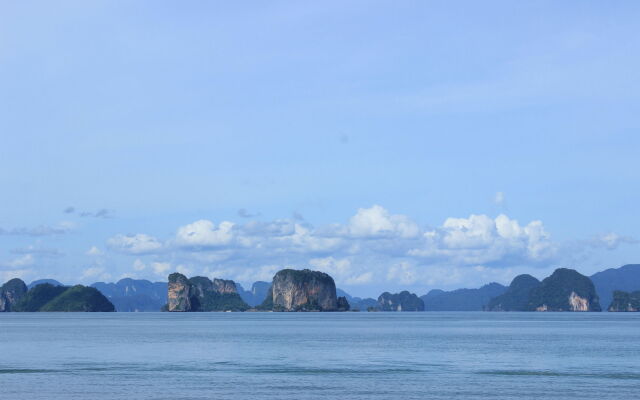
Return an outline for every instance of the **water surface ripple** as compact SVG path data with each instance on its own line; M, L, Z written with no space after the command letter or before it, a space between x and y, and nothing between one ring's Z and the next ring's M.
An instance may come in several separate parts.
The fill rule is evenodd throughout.
M0 385L4 398L55 399L301 399L605 399L636 398L640 390L640 314L588 313L426 313L138 313L12 313L0 314Z

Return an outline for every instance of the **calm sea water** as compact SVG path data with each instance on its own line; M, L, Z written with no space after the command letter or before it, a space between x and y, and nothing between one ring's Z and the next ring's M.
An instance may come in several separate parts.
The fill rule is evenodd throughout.
M81 313L0 313L0 391L5 399L428 399L631 399L640 397L640 314L587 313L476 313L196 313L190 314L144 313L85 314Z

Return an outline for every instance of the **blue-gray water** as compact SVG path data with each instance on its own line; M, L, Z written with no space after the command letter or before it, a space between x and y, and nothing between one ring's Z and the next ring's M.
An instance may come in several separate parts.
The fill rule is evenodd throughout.
M90 314L74 313L0 313L0 390L3 398L12 399L324 399L636 399L640 392L640 315L605 313L477 313L195 313L185 314L151 313Z

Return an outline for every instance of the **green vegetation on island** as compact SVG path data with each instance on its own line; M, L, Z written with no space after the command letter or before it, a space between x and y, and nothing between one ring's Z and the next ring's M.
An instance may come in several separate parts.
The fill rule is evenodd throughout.
M74 287L57 286L47 283L43 283L35 286L26 293L13 307L11 311L22 312L111 312L115 311L113 304L101 293L97 289L80 285L72 286Z
M640 291L629 292L619 291L617 290L613 292L613 298L611 303L607 311L614 312L640 312Z
M237 293L220 293L213 291L208 291L200 299L201 302L199 308L203 311L246 311L249 307Z
M21 279L15 278L10 280L0 287L0 312L7 312L14 311L15 304L19 302L26 294L28 289L24 282Z
M371 311L420 309L419 305L404 304L384 293L383 305L373 298L352 297L345 291L335 288L335 300L332 292L336 284L329 275L317 271L284 269L277 274L276 299L274 303L274 282L255 282L249 291L230 280L195 277L190 279L179 273L171 274L169 282L152 282L145 280L125 278L115 283L96 282L92 285L114 305L117 311L157 311L161 309L175 311L242 311L254 306L256 310L273 311ZM595 289L594 293L588 278L572 270L560 269L542 283L530 275L522 275L515 277L508 288L493 282L475 289L459 289L448 291L434 289L421 297L426 311L598 311L601 305L612 311L632 311L636 309L636 292L640 291L640 264L631 264L616 268L612 268L593 274L590 279ZM0 287L0 312L23 311L37 311L70 288L53 279L37 279L26 285L21 279L13 278ZM102 309L91 305L67 305L57 302L54 309ZM46 310L54 310L53 304ZM168 294L174 296L169 302Z
M531 290L537 287L541 284L539 280L532 276L527 274L523 274L514 278L506 292L501 295L491 299L486 308L487 311L525 311L528 307Z
M272 281L271 287L262 305L257 309L268 311L306 312L315 311L348 311L349 305L345 297L337 298L335 282L332 277L325 273L306 269L302 270L284 269L277 272Z
M342 296L343 297L337 297L337 310L335 311L341 311L341 312L350 310L350 305L346 297Z
M39 311L50 312L114 312L116 307L99 291L94 288L81 285L77 285L69 288L43 306Z
M610 305L613 299L613 294L615 290L627 292L631 292L640 290L640 264L630 264L615 268L611 268L594 274L590 277L594 285L599 296L601 306Z
M565 268L560 268L555 270L553 274L543 280L539 286L532 289L530 293L527 309L530 311L601 311L598 295L597 295L593 284L589 277L583 275L574 270Z
M238 293L234 282L229 280L215 279L213 281L206 277L198 276L190 279L179 273L171 273L168 278L168 301L167 305L163 310L174 312L197 312L220 311L244 311L250 308L248 304L244 302Z
M39 312L47 304L66 291L69 287L61 286L55 286L48 283L44 283L35 286L27 292L27 294L14 306L13 311L22 312Z
M378 309L381 311L424 311L425 308L423 300L416 295L407 291L402 291L402 292L394 294L387 292L381 294L378 299Z

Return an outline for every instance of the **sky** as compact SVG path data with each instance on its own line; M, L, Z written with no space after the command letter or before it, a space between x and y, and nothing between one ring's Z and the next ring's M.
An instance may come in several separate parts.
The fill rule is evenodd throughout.
M574 268L586 274L639 261L640 147L640 3L633 1L602 2L594 1L299 1L187 2L155 1L0 1L0 280L54 278L66 283L88 283L132 277L162 282L170 272L233 279L245 286L270 278L282 267L327 271L349 294L376 297L382 291L410 290L421 295L434 288L478 287L492 281L505 284L522 272L543 278L559 267Z

